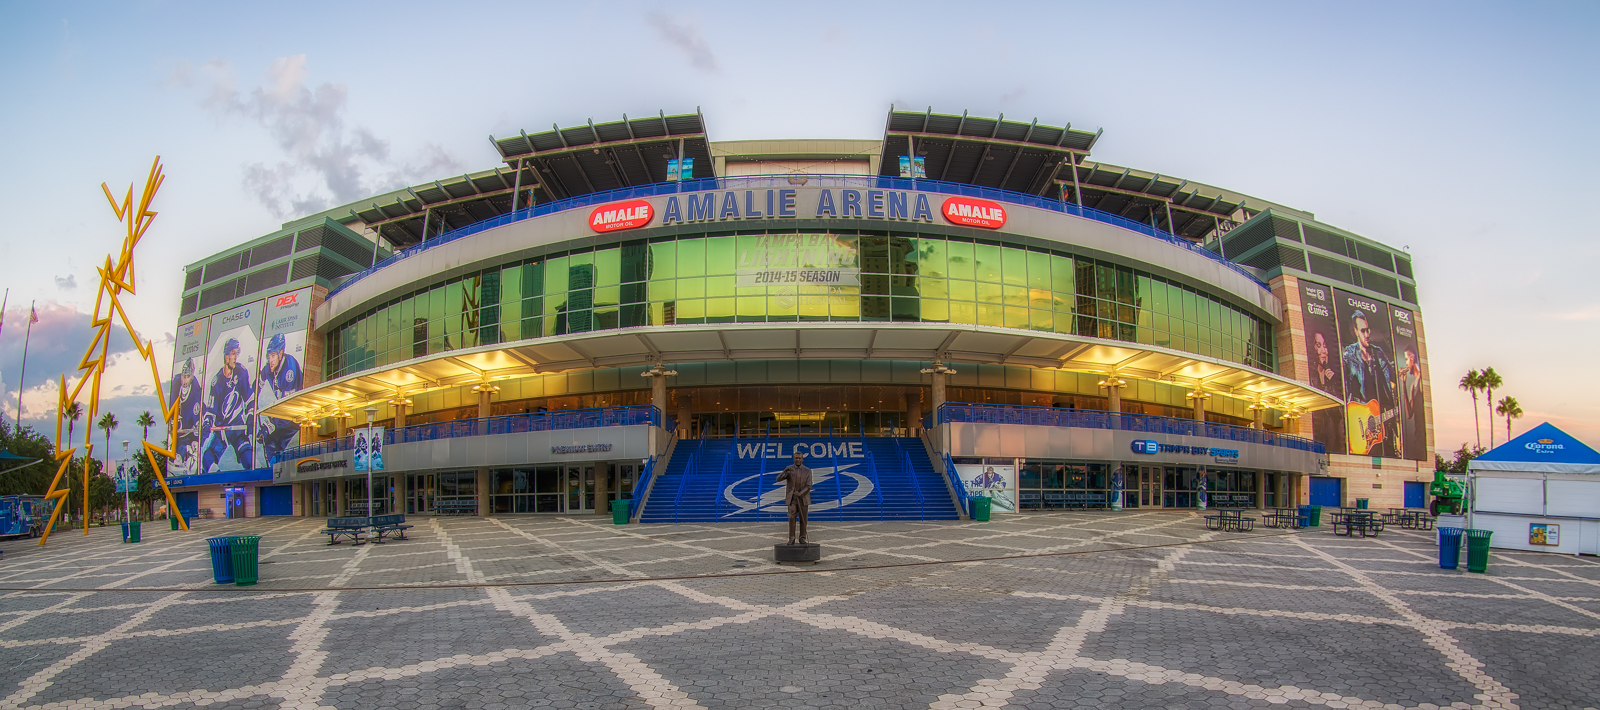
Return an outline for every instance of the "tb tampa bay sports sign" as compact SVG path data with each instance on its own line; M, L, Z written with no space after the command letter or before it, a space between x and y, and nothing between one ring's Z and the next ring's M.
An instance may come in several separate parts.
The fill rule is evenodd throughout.
M645 199L634 199L603 204L592 209L587 220L592 231L600 234L654 226L745 221L755 219L842 218L931 223L941 219L948 224L994 230L1004 228L1010 207L994 201L964 196L949 196L911 191L844 188L764 188L689 192Z

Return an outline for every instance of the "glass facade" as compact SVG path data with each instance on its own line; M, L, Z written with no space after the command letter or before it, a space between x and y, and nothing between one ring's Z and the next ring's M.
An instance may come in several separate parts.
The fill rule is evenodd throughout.
M1102 462L1071 462L1028 459L1018 471L1018 508L1022 510L1056 510L1068 508L1104 508L1109 507L1113 464Z
M1066 253L952 236L830 231L810 233L770 232L696 235L629 242L604 248L556 253L450 279L369 310L328 333L325 371L331 379L436 353L526 339L635 326L749 322L925 322L970 324L1089 336L1171 348L1271 371L1275 369L1271 324L1204 293L1131 268ZM845 277L838 286L755 284L762 267L785 266L837 268Z

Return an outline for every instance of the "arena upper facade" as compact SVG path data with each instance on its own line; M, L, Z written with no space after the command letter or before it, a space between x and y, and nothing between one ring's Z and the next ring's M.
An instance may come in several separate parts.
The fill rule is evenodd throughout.
M187 268L175 376L187 443L178 463L197 487L223 485L227 508L250 514L289 507L302 514L346 512L365 486L330 459L355 446L369 408L388 445L384 509L432 513L443 500L473 500L477 513L601 510L648 479L687 466L684 441L868 437L921 439L920 448L955 497L963 466L1012 468L1013 502L1022 509L1077 502L1190 508L1215 499L1270 505L1366 498L1409 504L1432 448L1427 356L1409 255L1319 221L1310 213L1181 178L1091 160L1102 133L998 119L891 110L882 139L711 141L702 114L634 118L492 139L503 166L398 190L302 219ZM549 441L549 454L516 438L525 432L594 430L554 425L536 415L607 408L629 413L627 441ZM1195 440L1133 439L1129 429Z

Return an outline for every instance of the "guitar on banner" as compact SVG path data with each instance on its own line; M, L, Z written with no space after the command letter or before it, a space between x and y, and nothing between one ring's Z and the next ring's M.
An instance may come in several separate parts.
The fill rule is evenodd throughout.
M1364 403L1355 402L1347 404L1346 418L1350 453L1356 455L1366 455L1385 441L1387 424L1399 415L1400 411L1398 407L1385 412L1381 410L1378 400L1374 399Z

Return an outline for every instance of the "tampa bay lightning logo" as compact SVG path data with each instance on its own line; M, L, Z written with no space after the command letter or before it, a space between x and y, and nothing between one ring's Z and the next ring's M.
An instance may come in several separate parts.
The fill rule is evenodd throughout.
M835 467L815 467L811 469L813 477L812 500L809 511L813 513L845 507L865 499L874 492L875 486L867 476L848 470L860 464L846 464ZM722 490L723 498L738 509L723 516L727 517L765 510L785 510L784 485L775 481L776 476L782 472L782 468L741 478ZM837 476L843 478L837 484L845 490L842 496L830 496L824 492L824 484L833 480ZM834 483L826 486L828 492L838 491Z

